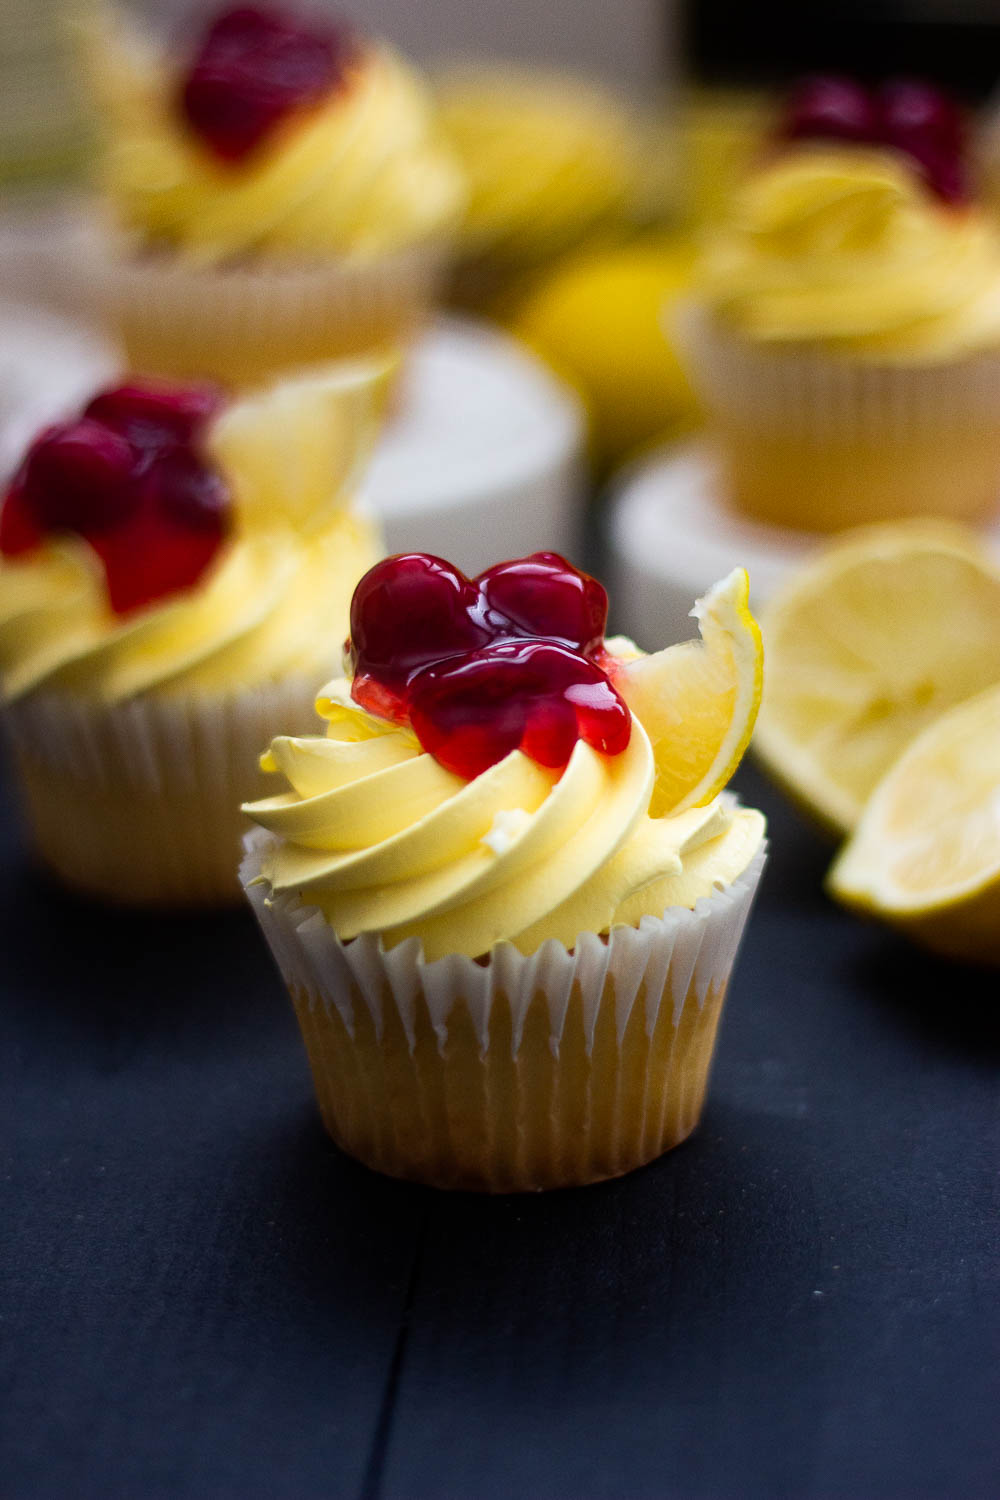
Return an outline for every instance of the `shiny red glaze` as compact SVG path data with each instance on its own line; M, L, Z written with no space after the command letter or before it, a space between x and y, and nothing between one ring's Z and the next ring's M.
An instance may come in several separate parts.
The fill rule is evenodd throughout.
M878 115L873 99L863 86L848 78L824 75L805 78L793 92L787 103L782 134L788 139L825 139L860 142L873 140L878 130Z
M789 98L780 134L785 140L833 140L893 149L904 155L933 193L947 204L964 203L969 193L964 162L965 127L961 109L942 91L917 79L892 79L873 92L853 80L834 76L805 79Z
M545 767L560 768L568 762L578 738L607 754L618 754L628 746L631 722L628 709L602 671L577 652L558 642L535 639L508 639L422 669L411 680L408 691L410 722L422 746L447 768L470 780L517 748Z
M229 529L231 499L225 479L199 450L199 438L222 399L218 390L204 386L171 386L161 382L135 382L102 392L89 403L82 418L47 429L35 440L6 496L0 516L0 551L11 557L28 553L50 534L75 533L91 546L103 563L111 608L122 615L196 584L215 557Z
M900 143L931 140L959 152L964 146L965 124L962 112L954 100L941 90L919 79L899 78L886 81L877 92L876 99L883 140Z
M123 615L162 601L169 596L194 586L216 557L222 537L221 530L193 530L170 519L152 505L142 505L126 525L89 541L104 565L109 603L116 614Z
M473 650L494 638L494 631L484 623L477 585L445 560L432 555L415 553L392 557L374 566L360 581L353 596L350 619L351 656L356 676L369 676L400 693L415 670L444 657Z
M134 381L103 391L93 398L84 409L84 415L121 434L143 449L193 442L222 405L224 397L220 387L207 383L178 386L159 381Z
M209 25L181 82L179 105L184 118L206 147L221 161L236 164L258 149L289 114L315 104L339 85L357 47L347 27L322 24L269 7L241 6L223 12Z
M230 499L228 486L219 472L205 464L197 454L185 449L175 449L162 455L146 476L143 486L143 504L163 517L164 521L193 534L221 537L225 529Z
M132 507L131 485L138 458L131 444L121 435L87 417L50 427L32 444L21 471L24 495L28 508L41 529L46 532L72 531L82 534L98 534L122 522Z
M355 672L351 694L367 711L395 722L409 722L424 749L455 773L471 779L518 747L545 767L564 767L578 738L607 754L617 754L628 745L631 721L628 710L603 669L607 596L601 585L554 553L539 553L492 567L471 580L443 559L425 554L405 554L380 563L361 579L352 601L349 649Z
M600 647L606 630L608 601L606 591L596 579L580 572L555 553L542 552L523 559L499 564L478 575L476 582L487 607L487 622L497 617L503 622L500 633L518 633L562 640L586 655Z
M41 543L44 534L27 502L22 475L18 475L12 482L3 500L0 510L0 555L13 557L30 552Z

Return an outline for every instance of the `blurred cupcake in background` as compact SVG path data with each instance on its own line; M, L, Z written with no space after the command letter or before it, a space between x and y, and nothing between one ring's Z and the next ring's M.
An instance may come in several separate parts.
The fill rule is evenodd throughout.
M705 402L723 458L727 492L734 505L758 518L787 526L830 530L868 520L927 513L977 520L995 509L1000 491L1000 240L988 216L966 196L959 117L940 95L916 85L894 85L873 96L854 87L836 96L831 88L798 95L781 132L784 149L761 166L736 198L729 221L708 240L692 302L679 315L677 326L696 387Z
M469 200L460 232L453 294L461 303L494 312L503 311L511 292L518 294L527 276L585 242L620 239L635 218L641 190L641 146L637 123L622 104L597 84L576 76L501 64L456 69L439 80L438 95L442 126L466 170Z
M354 583L381 552L377 530L349 504L360 469L374 441L386 367L370 364L321 378L291 380L231 402L216 387L137 380L98 392L79 416L44 430L30 447L0 509L0 717L10 742L33 841L45 865L74 887L118 902L185 906L229 900L238 893L239 802L260 787L259 748L279 728L310 726L316 685L338 664Z
M131 33L119 14L103 11L83 29L84 46L102 138L97 171L108 219L84 270L84 295L119 337L132 367L172 376L209 375L238 385L281 370L395 343L411 335L428 311L447 258L449 238L465 203L462 170L439 134L431 95L416 73L386 46L366 40L343 22L263 4L224 9L173 52L160 51Z

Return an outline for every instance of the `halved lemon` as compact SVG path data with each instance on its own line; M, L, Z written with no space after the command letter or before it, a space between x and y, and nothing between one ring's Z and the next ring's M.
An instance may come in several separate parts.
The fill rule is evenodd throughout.
M706 804L728 783L749 742L761 697L763 678L763 653L760 630L749 608L749 579L744 569L736 569L697 602L693 611L703 639L675 645L652 655L620 660L612 670L613 682L649 736L655 756L656 776L649 812L655 818Z
M841 834L856 826L869 794L908 743L942 712L1000 679L1000 573L973 532L946 523L916 520L860 529L825 547L770 602L760 617L768 660L767 681L753 743L754 750L778 782L819 819Z
M209 434L209 448L233 486L241 520L246 527L290 524L305 532L321 528L350 498L377 439L396 360L390 357L341 362L281 380L233 401L214 422Z
M914 740L879 783L866 806L858 828L834 864L827 882L831 893L846 904L897 924L931 947L950 956L1000 963L1000 683L943 714Z

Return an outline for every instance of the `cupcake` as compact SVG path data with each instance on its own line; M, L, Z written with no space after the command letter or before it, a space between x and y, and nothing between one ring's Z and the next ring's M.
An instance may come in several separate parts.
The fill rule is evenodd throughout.
M736 571L697 606L703 640L645 658L623 639L605 641L606 593L554 553L497 565L471 581L440 559L412 553L375 565L353 595L348 661L353 675L331 681L316 701L326 735L275 738L262 762L287 788L246 808L260 829L248 836L241 879L293 998L326 1128L344 1150L379 1171L443 1187L512 1191L581 1184L624 1173L683 1141L699 1119L726 984L764 860L764 819L721 792L749 737L761 691L761 639L747 608L747 575Z
M102 138L98 173L109 220L83 269L83 294L118 334L132 367L173 376L205 375L238 384L284 369L396 343L411 334L427 312L444 264L447 242L464 200L463 179L453 155L439 138L430 96L418 76L390 48L367 41L345 24L265 6L236 6L219 14L183 47L167 55L143 46L115 15L90 25L85 34Z
M734 506L765 522L830 531L866 521L927 514L976 521L995 509L1000 491L1000 237L986 216L964 198L954 157L925 152L926 160L881 144L806 139L764 166L743 188L732 215L706 247L695 297L679 318L678 331L722 457L727 496Z
M636 125L624 107L598 85L576 77L508 66L459 69L441 79L438 90L441 123L465 170L469 197L458 237L453 291L457 301L497 311L520 290L526 279L561 255L585 243L620 239L635 216L640 189L641 150Z
M359 463L374 439L376 395L385 372L361 368L323 379L290 381L238 401L227 401L217 388L136 380L98 393L78 417L48 428L32 443L0 509L0 713L23 796L30 835L40 859L69 885L109 900L139 904L194 905L236 899L242 800L260 791L259 745L280 728L310 726L315 689L336 663L355 582L379 554L377 531L348 505Z

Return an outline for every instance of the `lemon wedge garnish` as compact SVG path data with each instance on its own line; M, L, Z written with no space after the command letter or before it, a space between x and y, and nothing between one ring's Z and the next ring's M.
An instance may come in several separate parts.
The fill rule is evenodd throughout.
M396 361L390 357L341 362L283 379L235 400L214 421L208 436L209 450L232 484L241 524L245 528L291 525L306 532L320 528L353 497L353 491L376 442Z
M996 686L949 710L927 728L907 748L875 788L856 831L833 866L828 882L831 893L844 903L899 925L929 946L951 956L1000 963L1000 682Z
M653 818L676 814L711 801L731 778L748 744L760 702L763 678L763 655L760 632L749 608L749 582L745 570L736 569L699 600L692 612L699 624L701 640L682 643L648 656L620 662L612 671L613 682L648 734L654 753L656 775L649 811Z
M842 834L856 826L868 796L908 743L942 712L1000 680L1000 573L972 532L940 522L916 520L860 529L827 546L770 600L761 618L768 663L767 682L752 747L778 782L821 821Z

